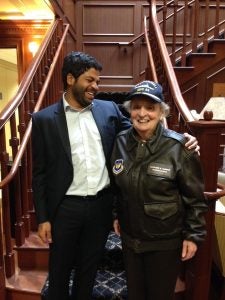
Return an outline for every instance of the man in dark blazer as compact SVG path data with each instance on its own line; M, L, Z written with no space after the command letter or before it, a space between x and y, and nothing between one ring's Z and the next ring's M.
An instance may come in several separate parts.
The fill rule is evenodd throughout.
M39 235L44 242L49 242L50 246L49 273L49 300L68 300L68 286L71 269L76 265L75 292L76 300L86 300L90 299L99 260L103 252L105 243L112 224L112 210L113 196L110 186L110 171L108 166L115 136L120 131L130 126L129 120L122 115L115 103L109 101L93 100L98 90L99 78L102 67L93 57L80 52L72 52L65 58L62 73L65 92L62 100L33 115L32 120L33 182L33 194L36 213L39 226L38 231Z
M102 255L109 231L112 225L112 219L113 191L110 183L111 173L109 161L115 137L117 133L131 126L129 120L123 116L114 102L94 99L99 89L98 85L102 66L92 57L82 52L72 52L65 57L62 72L65 93L60 101L32 115L33 193L33 195L38 224L38 233L43 242L49 243L50 248L49 265L49 279L48 300L68 300L69 295L68 286L71 270L75 265L75 300L90 300L99 261ZM196 139L192 137L186 146L196 145Z

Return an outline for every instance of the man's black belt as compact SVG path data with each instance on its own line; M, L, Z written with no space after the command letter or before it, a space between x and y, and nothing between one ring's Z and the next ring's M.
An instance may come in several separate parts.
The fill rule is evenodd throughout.
M102 196L110 192L111 188L110 190L110 187L106 187L108 188L105 188L101 190L95 195L80 196L78 195L65 195L65 198L83 199L86 200L93 200L101 198Z

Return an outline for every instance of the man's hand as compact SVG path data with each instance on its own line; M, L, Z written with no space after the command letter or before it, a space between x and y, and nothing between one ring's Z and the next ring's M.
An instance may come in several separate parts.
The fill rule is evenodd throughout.
M120 236L120 227L118 219L115 219L113 223L114 230L117 235Z
M51 230L51 226L50 222L43 222L45 223L40 223L38 227L38 234L41 239L44 243L48 243L48 244L52 242Z
M197 152L199 156L200 154L200 146L198 144L198 140L196 139L197 138L187 133L184 133L184 135L188 140L185 145L186 148L190 149L194 149L196 153Z
M194 242L186 240L184 240L183 243L182 254L182 258L181 256L182 261L185 261L191 259L195 254L197 250L197 246Z

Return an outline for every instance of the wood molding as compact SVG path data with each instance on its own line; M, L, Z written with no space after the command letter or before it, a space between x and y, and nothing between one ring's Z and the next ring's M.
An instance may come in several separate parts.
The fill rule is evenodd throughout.
M15 22L11 20L0 20L0 33L1 37L6 36L14 35L18 36L31 35L39 35L43 36L46 32L50 25L52 21L47 21L27 20L20 20Z

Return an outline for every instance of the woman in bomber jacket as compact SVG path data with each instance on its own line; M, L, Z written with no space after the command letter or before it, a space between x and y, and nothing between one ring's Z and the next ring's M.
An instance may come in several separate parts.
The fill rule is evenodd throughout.
M160 120L169 113L169 108L163 99L162 87L157 82L145 81L136 85L132 90L125 105L130 114L133 127L118 134L111 159L113 172L116 184L119 188L117 208L117 216L114 222L114 229L116 233L121 235L122 241L128 289L128 300L172 300L181 262L190 259L195 255L199 243L203 241L206 235L205 221L203 214L207 209L203 191L204 191L203 177L199 157L197 153L184 147L185 137L171 130L164 128Z

